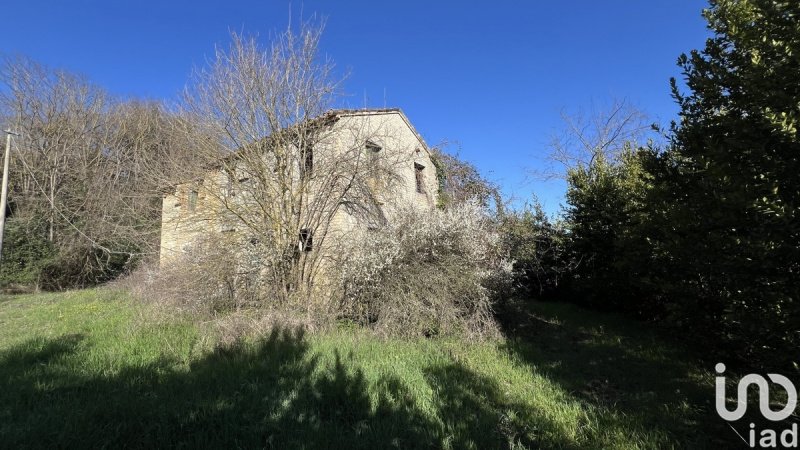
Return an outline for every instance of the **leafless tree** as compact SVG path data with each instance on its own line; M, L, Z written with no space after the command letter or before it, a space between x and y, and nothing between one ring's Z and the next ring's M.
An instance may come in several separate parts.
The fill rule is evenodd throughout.
M14 172L21 174L21 187L25 193L31 193L45 201L45 216L48 223L48 239L52 242L55 238L59 207L66 201L67 191L72 187L69 178L86 174L72 173L67 168L80 166L85 170L98 155L101 123L108 108L108 99L106 93L83 79L62 71L52 71L29 60L16 58L5 63L2 74L7 89L3 99L9 115L9 123L22 134L22 138L18 141L21 152L17 161L29 167L20 167Z
M588 111L581 110L571 114L562 110L561 117L564 126L561 132L553 136L549 145L550 151L549 160L557 166L547 171L546 177L563 177L568 169L589 167L595 159L602 155L607 161L615 162L625 150L633 145L645 145L647 139L654 136L650 133L653 127L646 114L626 100L614 99L607 106L597 108L593 107Z
M167 139L170 121L160 105L118 101L101 88L82 77L62 70L53 70L22 57L5 59L0 70L0 80L4 86L0 98L0 104L6 124L20 133L13 150L10 202L13 206L14 220L22 221L32 237L43 231L46 239L56 250L58 257L52 268L55 284L63 286L90 283L103 276L110 265L124 266L139 256L156 250L160 204L153 174L153 163L160 160L160 153L174 147Z
M232 232L251 256L242 259L244 273L251 275L254 270L266 290L264 296L282 302L300 298L306 304L310 298L311 287L324 267L325 258L335 251L328 241L334 223L342 214L368 221L381 221L378 193L398 181L394 171L396 155L385 153L379 161L370 160L368 148L372 142L392 138L380 123L349 120L329 113L339 92L340 81L335 78L333 62L319 57L318 46L323 27L306 22L296 31L290 28L274 37L269 47L263 49L256 38L233 33L229 47L217 50L213 59L206 68L197 72L182 101L179 116L186 121L184 139L192 155L172 163L183 172L172 180L178 197L186 190L203 198L205 206L199 207L189 219L202 234Z

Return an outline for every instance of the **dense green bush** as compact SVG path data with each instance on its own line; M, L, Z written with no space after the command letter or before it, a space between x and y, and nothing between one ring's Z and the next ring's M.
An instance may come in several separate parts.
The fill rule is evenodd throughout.
M646 199L653 182L645 169L645 164L656 155L650 149L629 149L613 162L598 154L588 167L577 167L568 172L568 182L566 219L569 232L567 245L570 258L576 263L570 277L572 294L578 301L594 307L627 312L648 319L658 317L661 312L652 288L647 282L653 259L652 249L647 238L647 230L650 225Z
M563 223L551 221L537 202L532 205L526 205L520 210L514 210L503 213L499 219L505 250L513 264L513 274L514 284L518 295L535 297L541 299L551 299L564 292L564 284L575 264L567 252L567 231Z
M800 83L797 76L800 65L800 30L797 26L800 3L762 0L714 0L705 15L714 34L704 49L679 58L690 92L682 95L673 80L673 92L681 108L679 124L673 128L673 145L662 155L652 205L654 216L664 224L653 244L667 256L660 261L664 269L657 276L671 302L673 319L700 333L709 334L728 351L750 361L798 362L798 353L786 351L800 345L800 186Z
M55 254L53 247L47 239L45 231L42 227L38 227L23 220L9 218L6 223L3 241L3 248L2 261L0 265L0 287L13 289L26 288L37 288L41 286L41 278L44 268L53 261Z
M705 14L714 35L704 49L679 58L690 92L682 95L673 79L673 91L681 109L679 123L673 125L671 142L661 153L650 150L628 151L620 160L608 161L599 154L588 167L577 167L569 173L568 207L569 247L578 264L571 278L576 297L593 306L635 313L644 318L662 320L681 329L684 336L704 342L704 347L718 358L737 359L749 365L788 366L797 362L797 353L786 351L800 346L800 183L800 86L797 75L800 64L800 30L796 26L800 3L762 0L714 0Z
M140 258L134 256L138 250L133 243L126 247L127 252L118 252L110 253L85 241L79 240L63 246L56 246L48 240L46 223L11 217L7 221L4 236L2 263L0 263L0 288L18 290L58 290L96 285L114 279L135 265ZM126 248L121 242L116 242L117 248Z
M76 242L68 247L62 247L45 261L40 264L41 271L39 285L42 289L53 291L93 286L113 280L135 267L142 257L137 255L138 248L132 245L128 249L116 242L117 248L123 248L124 252L109 252L102 248L87 242Z

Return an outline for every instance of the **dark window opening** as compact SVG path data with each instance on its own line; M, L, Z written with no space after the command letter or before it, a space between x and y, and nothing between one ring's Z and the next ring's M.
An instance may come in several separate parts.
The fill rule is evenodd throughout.
M424 171L423 173L424 167L420 164L416 163L414 164L415 170L416 192L425 194L424 181Z
M366 151L367 165L370 178L377 181L380 177L380 171L379 162L381 147L371 141L367 141L366 146L365 145Z
M299 237L299 246L302 251L307 252L312 251L313 247L313 234L311 230L305 228L300 230Z
M313 147L309 144L304 144L303 149L302 155L304 162L304 175L309 175L313 170L314 160L313 162L314 156Z
M198 196L198 192L195 190L191 190L188 194L188 208L190 212L194 212L196 208Z

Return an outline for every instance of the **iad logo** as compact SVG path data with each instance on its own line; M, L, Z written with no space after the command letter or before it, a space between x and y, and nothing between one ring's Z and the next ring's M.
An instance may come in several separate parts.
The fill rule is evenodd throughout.
M765 378L756 374L748 374L739 381L737 392L737 407L732 411L728 411L726 407L726 395L725 376L716 376L716 409L720 417L728 421L736 421L743 417L747 408L747 389L751 384L758 387L759 395L759 406L761 414L770 421L782 421L789 417L795 410L797 403L797 392L794 385L787 377L777 374L766 374L771 381L781 386L788 394L786 406L778 411L773 411L769 404L769 385ZM717 363L716 368L717 374L723 374L727 367L722 363Z
M715 381L716 409L720 417L727 421L731 422L741 419L748 408L747 393L750 384L758 388L760 414L767 419L775 422L785 420L794 412L797 405L797 391L794 385L787 377L777 374L766 374L770 381L778 385L786 391L787 395L786 405L775 412L770 408L769 383L763 376L755 374L748 374L739 381L737 389L736 407L731 412L726 407L726 378L722 376L717 376ZM795 422L791 427L780 432L780 444L785 447L794 448L798 447L798 426ZM762 429L759 434L758 446L768 448L775 448L778 444L778 432L772 429ZM751 447L756 447L756 436L755 423L750 424L749 440L742 439ZM725 372L726 368L723 363L718 363L715 368L717 373L721 375Z

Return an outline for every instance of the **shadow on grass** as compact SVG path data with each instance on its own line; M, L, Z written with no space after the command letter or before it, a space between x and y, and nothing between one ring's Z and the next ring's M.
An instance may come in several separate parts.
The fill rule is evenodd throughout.
M520 359L598 412L596 419L600 427L610 426L611 415L623 418L624 422L641 429L657 431L682 448L739 448L743 444L715 412L713 378L701 369L702 363L689 352L640 323L614 315L584 310L572 305L557 303L522 302L511 305L501 319L507 339L506 350Z
M691 359L644 330L608 315L593 316L569 305L533 304L515 313L516 321L506 321L507 351L587 406L579 424L551 417L553 411L539 410L508 396L501 377L484 376L453 360L433 362L423 368L422 386L389 374L369 379L353 357L337 353L328 359L311 350L301 330L279 329L258 342L219 349L188 364L168 358L138 365L128 360L123 367L106 367L108 362L88 361L91 340L82 335L66 335L53 339L34 339L0 352L0 446L9 448L96 447L160 448L165 447L208 448L596 448L605 444L650 448L663 441L678 447L708 447L733 448L741 443L716 415L713 406L713 384L699 376ZM625 438L628 427L667 435L667 440L645 441ZM433 393L429 403L419 391L428 389ZM595 427L577 432L564 426Z
M426 379L434 391L434 410L421 411L415 395L401 379L387 375L370 384L358 366L337 353L333 362L322 362L310 349L301 331L276 330L256 345L241 345L216 351L187 366L166 358L136 367L124 367L107 374L85 370L88 341L82 335L66 335L52 340L34 339L0 353L0 440L8 448L85 448L108 447L151 448L174 447L199 448L507 448L514 443L537 448L517 419L504 416L503 409L494 403L501 397L496 382L482 378L456 363L435 365L425 368Z
M436 399L437 411L444 424L444 443L454 449L499 447L488 445L494 442L504 442L503 448L559 448L568 449L581 448L561 425L548 418L544 412L533 409L527 405L506 399L496 380L477 374L460 364L451 364L442 366L431 367L426 370L426 378L431 387L439 394ZM597 448L586 444L584 448ZM547 436L540 441L542 435Z
M359 371L349 372L338 355L333 368L312 379L319 362L307 354L308 347L301 332L283 330L274 332L256 346L242 345L216 351L181 371L177 362L164 359L141 367L126 367L112 376L81 377L69 358L81 343L81 336L67 336L51 341L29 341L0 355L0 380L4 394L0 431L4 444L19 447L37 446L46 447L161 447L165 446L212 447L325 447L334 445L352 446L365 437L387 444L424 440L414 412L391 405L382 405L378 411L392 420L380 422L380 429L369 429L373 414L364 377Z

